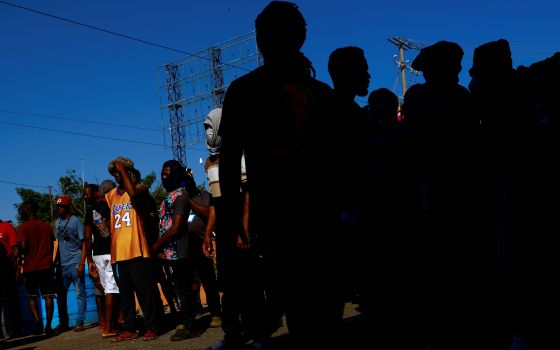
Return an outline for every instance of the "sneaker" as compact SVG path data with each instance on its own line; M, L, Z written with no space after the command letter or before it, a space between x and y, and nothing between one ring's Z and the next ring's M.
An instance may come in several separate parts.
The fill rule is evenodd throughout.
M155 340L157 339L157 335L155 331L149 330L145 332L143 339L144 341L148 341Z
M213 316L211 319L210 327L213 328L221 327L222 323L222 318L219 316Z
M170 340L173 341L178 341L185 340L197 337L201 334L195 331L189 331L184 325L180 324L176 328L175 334L171 336Z
M61 333L69 331L70 329L68 325L59 324L53 330L55 335L60 335Z
M123 341L136 339L138 337L138 333L136 332L124 331L119 334L114 338L112 340L114 343Z
M83 324L78 324L80 325L76 325L74 328L74 332L81 332L85 330L86 329Z

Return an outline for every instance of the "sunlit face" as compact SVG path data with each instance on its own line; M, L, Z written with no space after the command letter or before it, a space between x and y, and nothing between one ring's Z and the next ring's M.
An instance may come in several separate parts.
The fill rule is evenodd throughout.
M162 180L166 180L171 174L171 168L168 166L164 166L161 173L161 178Z

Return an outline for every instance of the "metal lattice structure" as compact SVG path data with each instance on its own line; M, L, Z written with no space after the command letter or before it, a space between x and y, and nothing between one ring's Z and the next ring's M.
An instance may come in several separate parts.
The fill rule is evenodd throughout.
M258 67L261 63L261 58L257 48L255 31L215 45L184 58L164 65L159 69L159 88L162 96L167 96L166 102L161 101L162 119L162 124L169 130L174 158L186 166L186 148L205 142L205 133L203 123L204 117L213 109L222 106L226 90L230 83L235 79Z

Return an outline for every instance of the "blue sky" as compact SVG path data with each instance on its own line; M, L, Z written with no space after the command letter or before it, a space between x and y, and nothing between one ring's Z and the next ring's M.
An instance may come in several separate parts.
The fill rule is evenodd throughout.
M14 185L5 182L44 186L53 185L69 169L76 169L80 175L83 153L85 181L96 182L108 178L107 163L118 155L132 158L143 174L152 171L159 173L162 162L173 157L171 151L161 146L127 143L78 136L71 133L93 134L159 144L163 143L162 132L107 126L102 123L115 123L161 129L162 121L157 71L159 66L186 55L149 46L0 4L0 109L101 122L95 125L0 112L2 170L0 174L0 219L16 219L13 204L19 201ZM398 74L392 60L397 49L386 41L388 37L397 36L418 40L426 45L442 40L456 41L465 51L461 84L468 85L473 48L483 43L501 38L509 39L515 65L526 64L548 57L560 49L559 2L551 0L519 1L413 1L307 0L297 2L308 24L308 35L303 50L314 64L319 79L331 84L327 71L328 56L335 48L352 45L365 49L372 77L369 91L381 87L393 89ZM259 0L215 1L131 1L9 0L16 4L190 52L194 52L252 30L255 17L268 2ZM198 159L207 155L204 151L188 150L187 160L199 182L206 181ZM59 133L6 124L6 122L66 131ZM407 52L407 59L413 60L415 52Z

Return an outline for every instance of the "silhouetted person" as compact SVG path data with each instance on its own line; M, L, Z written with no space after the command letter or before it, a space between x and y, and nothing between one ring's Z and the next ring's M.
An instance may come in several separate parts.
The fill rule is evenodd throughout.
M238 227L241 204L239 200L240 178L240 159L245 151L249 197L249 230L268 267L267 273L275 283L272 294L281 297L285 308L290 336L295 346L313 346L313 342L333 342L336 336L334 332L337 322L336 304L332 294L334 266L341 265L333 247L339 241L330 228L337 218L328 178L336 135L330 115L329 101L332 93L330 87L312 78L313 70L310 61L299 51L306 38L306 23L296 5L288 2L272 1L256 18L257 43L264 59L264 65L236 80L230 85L225 98L220 131L222 142L220 158L220 183L226 211L226 226L230 229Z
M411 161L409 171L418 201L418 235L410 235L418 241L410 243L417 246L415 261L419 280L418 290L411 295L417 299L425 318L422 326L428 328L424 331L431 341L456 349L468 345L471 324L467 297L471 279L469 266L477 257L472 255L473 240L470 225L472 218L472 159L474 152L474 137L478 123L471 113L471 103L469 91L458 84L463 50L455 43L441 41L423 49L413 62L412 67L423 72L426 83L412 86L406 93L404 103L404 117L409 129L409 141L408 148Z
M471 70L472 80L470 86L476 102L477 112L482 116L483 156L489 181L485 183L488 193L485 198L495 206L483 206L489 224L499 223L489 228L498 227L492 236L497 237L497 269L500 277L497 292L501 308L497 311L503 316L495 321L510 326L515 335L514 344L527 343L534 348L540 348L554 341L558 324L551 315L558 314L557 288L549 277L557 268L559 260L553 247L558 245L557 235L553 234L558 228L555 217L559 208L557 201L560 190L556 180L560 174L550 160L555 157L557 145L557 104L553 102L558 92L555 80L559 75L560 54L527 67L512 68L510 45L505 39L483 44L476 49Z
M348 287L343 291L345 299L353 299L357 293L360 297L362 309L366 308L365 304L371 300L371 291L366 292L367 280L366 276L369 272L372 262L365 249L371 248L371 236L366 227L366 207L369 202L369 175L371 171L364 172L368 167L367 140L368 136L367 123L367 114L355 101L356 96L367 96L370 79L367 61L361 48L351 46L337 49L330 54L328 65L328 70L334 85L334 96L333 100L334 112L339 121L339 137L337 153L332 155L334 159L338 159L348 165L340 170L338 180L344 189L336 193L336 201L332 204L337 206L339 213L338 226L337 230L343 244L339 248L343 258L342 268L348 279L344 284ZM344 306L344 300L341 296L341 314Z

